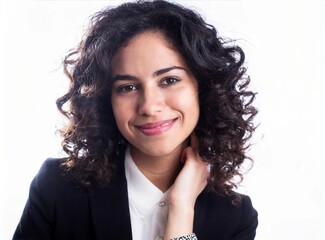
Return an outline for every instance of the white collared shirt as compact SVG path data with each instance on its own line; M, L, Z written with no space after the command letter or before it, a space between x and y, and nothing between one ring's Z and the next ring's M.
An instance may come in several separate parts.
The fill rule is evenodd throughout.
M128 194L131 223L133 240L154 240L163 239L166 227L168 210L167 199L168 190L164 193L145 177L135 164L128 148L125 155L125 171L127 183Z

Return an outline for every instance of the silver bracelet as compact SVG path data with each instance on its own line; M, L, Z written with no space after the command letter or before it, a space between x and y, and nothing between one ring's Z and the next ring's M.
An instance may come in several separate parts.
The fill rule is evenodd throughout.
M170 239L172 240L198 240L195 234L196 233L192 233L192 234L185 236L183 236Z

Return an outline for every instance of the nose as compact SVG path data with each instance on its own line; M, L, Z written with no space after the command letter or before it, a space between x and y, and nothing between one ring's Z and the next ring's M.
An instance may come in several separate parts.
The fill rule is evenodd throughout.
M144 88L143 87L141 96L138 101L138 113L141 115L149 116L153 116L159 113L164 109L165 105L164 96L161 90L160 91L158 87L153 87L149 88Z

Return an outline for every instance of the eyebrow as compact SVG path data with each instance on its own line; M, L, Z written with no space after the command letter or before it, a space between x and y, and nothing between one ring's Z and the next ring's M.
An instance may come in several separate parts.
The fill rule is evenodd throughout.
M188 71L185 68L177 66L173 66L171 67L165 68L158 70L153 73L153 77L154 75L155 77L166 73L173 70L182 70L186 72ZM119 74L113 77L113 82L120 80L129 80L133 81L138 80L138 78L134 76L128 75L121 75Z

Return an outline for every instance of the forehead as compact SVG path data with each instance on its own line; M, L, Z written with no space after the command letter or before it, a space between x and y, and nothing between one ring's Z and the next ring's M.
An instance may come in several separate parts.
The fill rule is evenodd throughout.
M178 51L176 51L171 42L161 32L153 31L147 31L137 35L129 40L127 44L119 49L112 59L112 69L113 73L117 71L122 71L129 70L133 68L152 68L156 69L163 68L170 66L179 65L185 68L186 64L183 58Z

